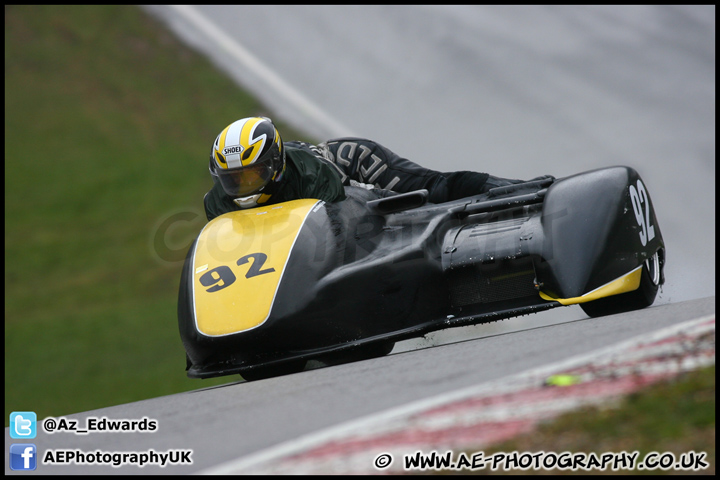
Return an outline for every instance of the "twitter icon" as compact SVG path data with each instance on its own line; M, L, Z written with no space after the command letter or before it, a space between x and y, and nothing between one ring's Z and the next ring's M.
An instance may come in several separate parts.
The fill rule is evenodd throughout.
M10 426L9 426L11 438L20 439L31 439L36 437L37 416L35 412L12 412L10 416Z

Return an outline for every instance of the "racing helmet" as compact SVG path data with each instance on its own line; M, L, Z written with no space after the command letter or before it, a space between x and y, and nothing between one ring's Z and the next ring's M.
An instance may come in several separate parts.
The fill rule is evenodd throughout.
M282 179L285 168L285 153L280 135L270 119L265 117L248 117L236 121L227 126L216 138L211 151L209 169L214 181L222 186L223 190L240 208L250 208L268 201Z

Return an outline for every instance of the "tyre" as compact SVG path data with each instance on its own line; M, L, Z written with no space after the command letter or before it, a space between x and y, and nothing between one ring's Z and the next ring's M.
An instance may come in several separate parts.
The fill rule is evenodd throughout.
M384 356L389 354L394 348L395 342L391 341L380 341L341 351L327 354L318 359L329 365L336 365L370 359Z
M280 364L258 367L241 373L241 376L247 381L253 381L296 373L303 371L306 364L305 359L300 361L294 361L284 362Z
M590 302L579 304L586 314L591 317L598 317L620 313L645 308L652 305L656 297L662 278L662 271L664 263L664 252L660 250L644 263L639 288L633 291L600 299Z
M379 342L368 345L361 348L360 349L355 358L357 360L362 360L385 356L389 354L393 350L395 343L391 341L386 341L384 342Z

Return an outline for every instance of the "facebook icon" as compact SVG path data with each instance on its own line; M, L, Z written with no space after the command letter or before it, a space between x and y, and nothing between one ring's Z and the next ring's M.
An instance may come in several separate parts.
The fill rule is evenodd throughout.
M10 466L11 470L35 470L37 466L36 446L33 444L12 444L10 447Z

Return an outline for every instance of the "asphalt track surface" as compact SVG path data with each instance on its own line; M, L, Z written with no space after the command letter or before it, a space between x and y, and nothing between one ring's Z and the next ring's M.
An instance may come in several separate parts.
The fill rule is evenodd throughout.
M414 161L439 170L473 169L519 179L550 173L558 177L621 163L638 169L649 189L668 250L667 281L654 307L642 311L591 320L576 306L491 324L437 334L395 350L391 356L249 383L240 382L220 387L179 394L67 416L84 426L88 417L158 420L158 431L143 433L39 434L34 441L41 455L49 449L118 452L192 448L193 465L176 467L41 466L33 473L60 474L128 473L159 474L196 473L313 432L412 401L497 379L715 312L715 8L711 7L500 7L204 6L181 10L166 6L152 8L185 40L202 51L279 114L321 138L352 134L373 138ZM6 429L6 453L12 442Z
M575 356L592 352L636 336L688 320L700 318L715 312L715 298L702 299L658 306L622 315L609 316L601 319L585 319L396 354L385 357L248 383L243 382L152 399L66 416L67 420L76 420L80 429L87 426L89 417L115 419L157 420L157 431L144 433L95 432L82 435L59 431L50 435L40 431L33 442L42 456L48 451L75 450L86 452L165 452L171 449L192 450L192 466L137 466L40 465L35 474L106 474L110 473L189 474L215 468L304 435L422 399L493 381ZM6 473L28 474L31 472L10 472L6 465ZM6 428L6 448L10 441Z

